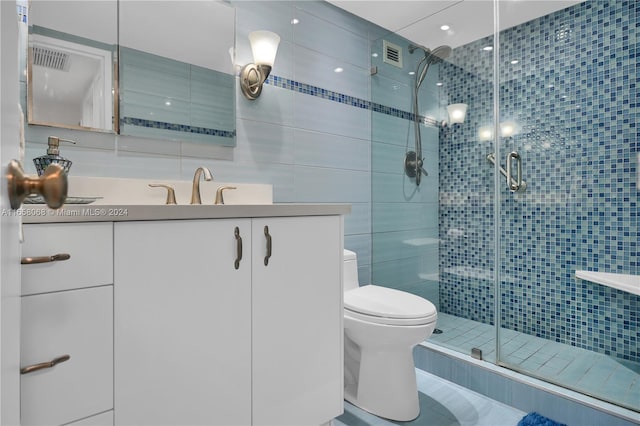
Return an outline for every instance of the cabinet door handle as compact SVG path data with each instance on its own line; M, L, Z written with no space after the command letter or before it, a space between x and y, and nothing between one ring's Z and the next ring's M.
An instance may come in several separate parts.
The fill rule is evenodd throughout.
M70 259L70 254L64 253L58 253L60 254L55 254L51 256L31 257L23 257L21 260L21 264L33 264L53 262L60 261L64 261Z
M21 374L27 374L38 371L43 369L47 369L55 367L56 365L69 360L71 355L65 354L50 361L32 365L25 367L21 368L20 371Z
M234 261L234 266L236 270L239 269L240 263L242 259L243 248L242 243L242 239L240 235L239 227L235 227L235 232L234 230L236 241L236 250L237 248L235 263Z
M267 266L269 262L269 260L272 255L272 238L270 234L269 235L269 230L268 226L264 226L264 232L266 239L266 251L267 251L266 255L264 259L264 265Z

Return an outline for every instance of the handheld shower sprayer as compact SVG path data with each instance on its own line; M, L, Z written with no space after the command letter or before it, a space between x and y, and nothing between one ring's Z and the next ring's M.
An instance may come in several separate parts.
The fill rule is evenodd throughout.
M415 76L415 82L413 94L413 113L415 136L415 151L410 151L406 153L404 162L405 172L408 177L415 177L417 186L420 185L422 174L428 176L427 172L423 167L424 158L422 156L422 148L420 126L420 121L418 99L418 90L426 77L430 65L440 63L449 56L452 51L451 47L445 45L437 47L432 50L423 46L415 45L409 45L408 50L411 55L417 50L421 50L425 56L419 60Z

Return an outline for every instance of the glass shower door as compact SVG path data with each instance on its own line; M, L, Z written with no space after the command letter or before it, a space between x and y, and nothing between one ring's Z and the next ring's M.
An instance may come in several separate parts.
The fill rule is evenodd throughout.
M638 350L638 322L639 296L607 286L577 278L576 271L594 271L638 276L640 271L637 256L638 247L637 128L637 60L633 53L637 46L638 7L635 2L587 1L501 32L499 36L500 97L499 102L499 156L494 159L504 171L497 193L499 204L498 314L500 318L498 360L501 365L640 412L640 354ZM514 2L500 2L500 19L510 19L516 11Z

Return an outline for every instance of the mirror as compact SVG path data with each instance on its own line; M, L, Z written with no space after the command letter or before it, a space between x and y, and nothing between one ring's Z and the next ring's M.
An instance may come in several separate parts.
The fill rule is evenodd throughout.
M235 9L227 3L220 1L140 1L129 0L120 2L119 25L119 58L120 134L125 135L198 142L206 142L235 147L235 79L232 54L235 43Z
M117 50L117 0L104 0L87 2L31 0L30 5L29 30L28 41L29 46L27 74L28 124L40 124L49 126L109 132L115 132L114 121L116 108L114 100L114 66Z

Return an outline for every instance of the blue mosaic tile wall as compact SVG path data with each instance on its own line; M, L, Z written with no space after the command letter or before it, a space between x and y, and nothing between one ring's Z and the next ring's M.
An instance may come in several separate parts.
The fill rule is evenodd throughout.
M636 185L638 141L638 28L640 24L640 3L633 1L589 1L501 32L500 37L500 122L516 122L517 134L501 140L499 162L504 165L506 153L515 149L521 154L524 178L528 186L524 193L510 193L501 177L500 202L500 316L504 327L633 361L640 361L639 296L574 278L575 270L595 270L640 275L638 256L639 227L638 220L638 189ZM491 142L482 142L477 130L493 121L492 53L481 49L494 43L491 37L454 49L450 62L441 68L441 78L447 88L441 103L468 102L468 120L462 125L440 131L440 311L491 324L495 322L492 284L494 251L493 170L485 156L493 150Z

